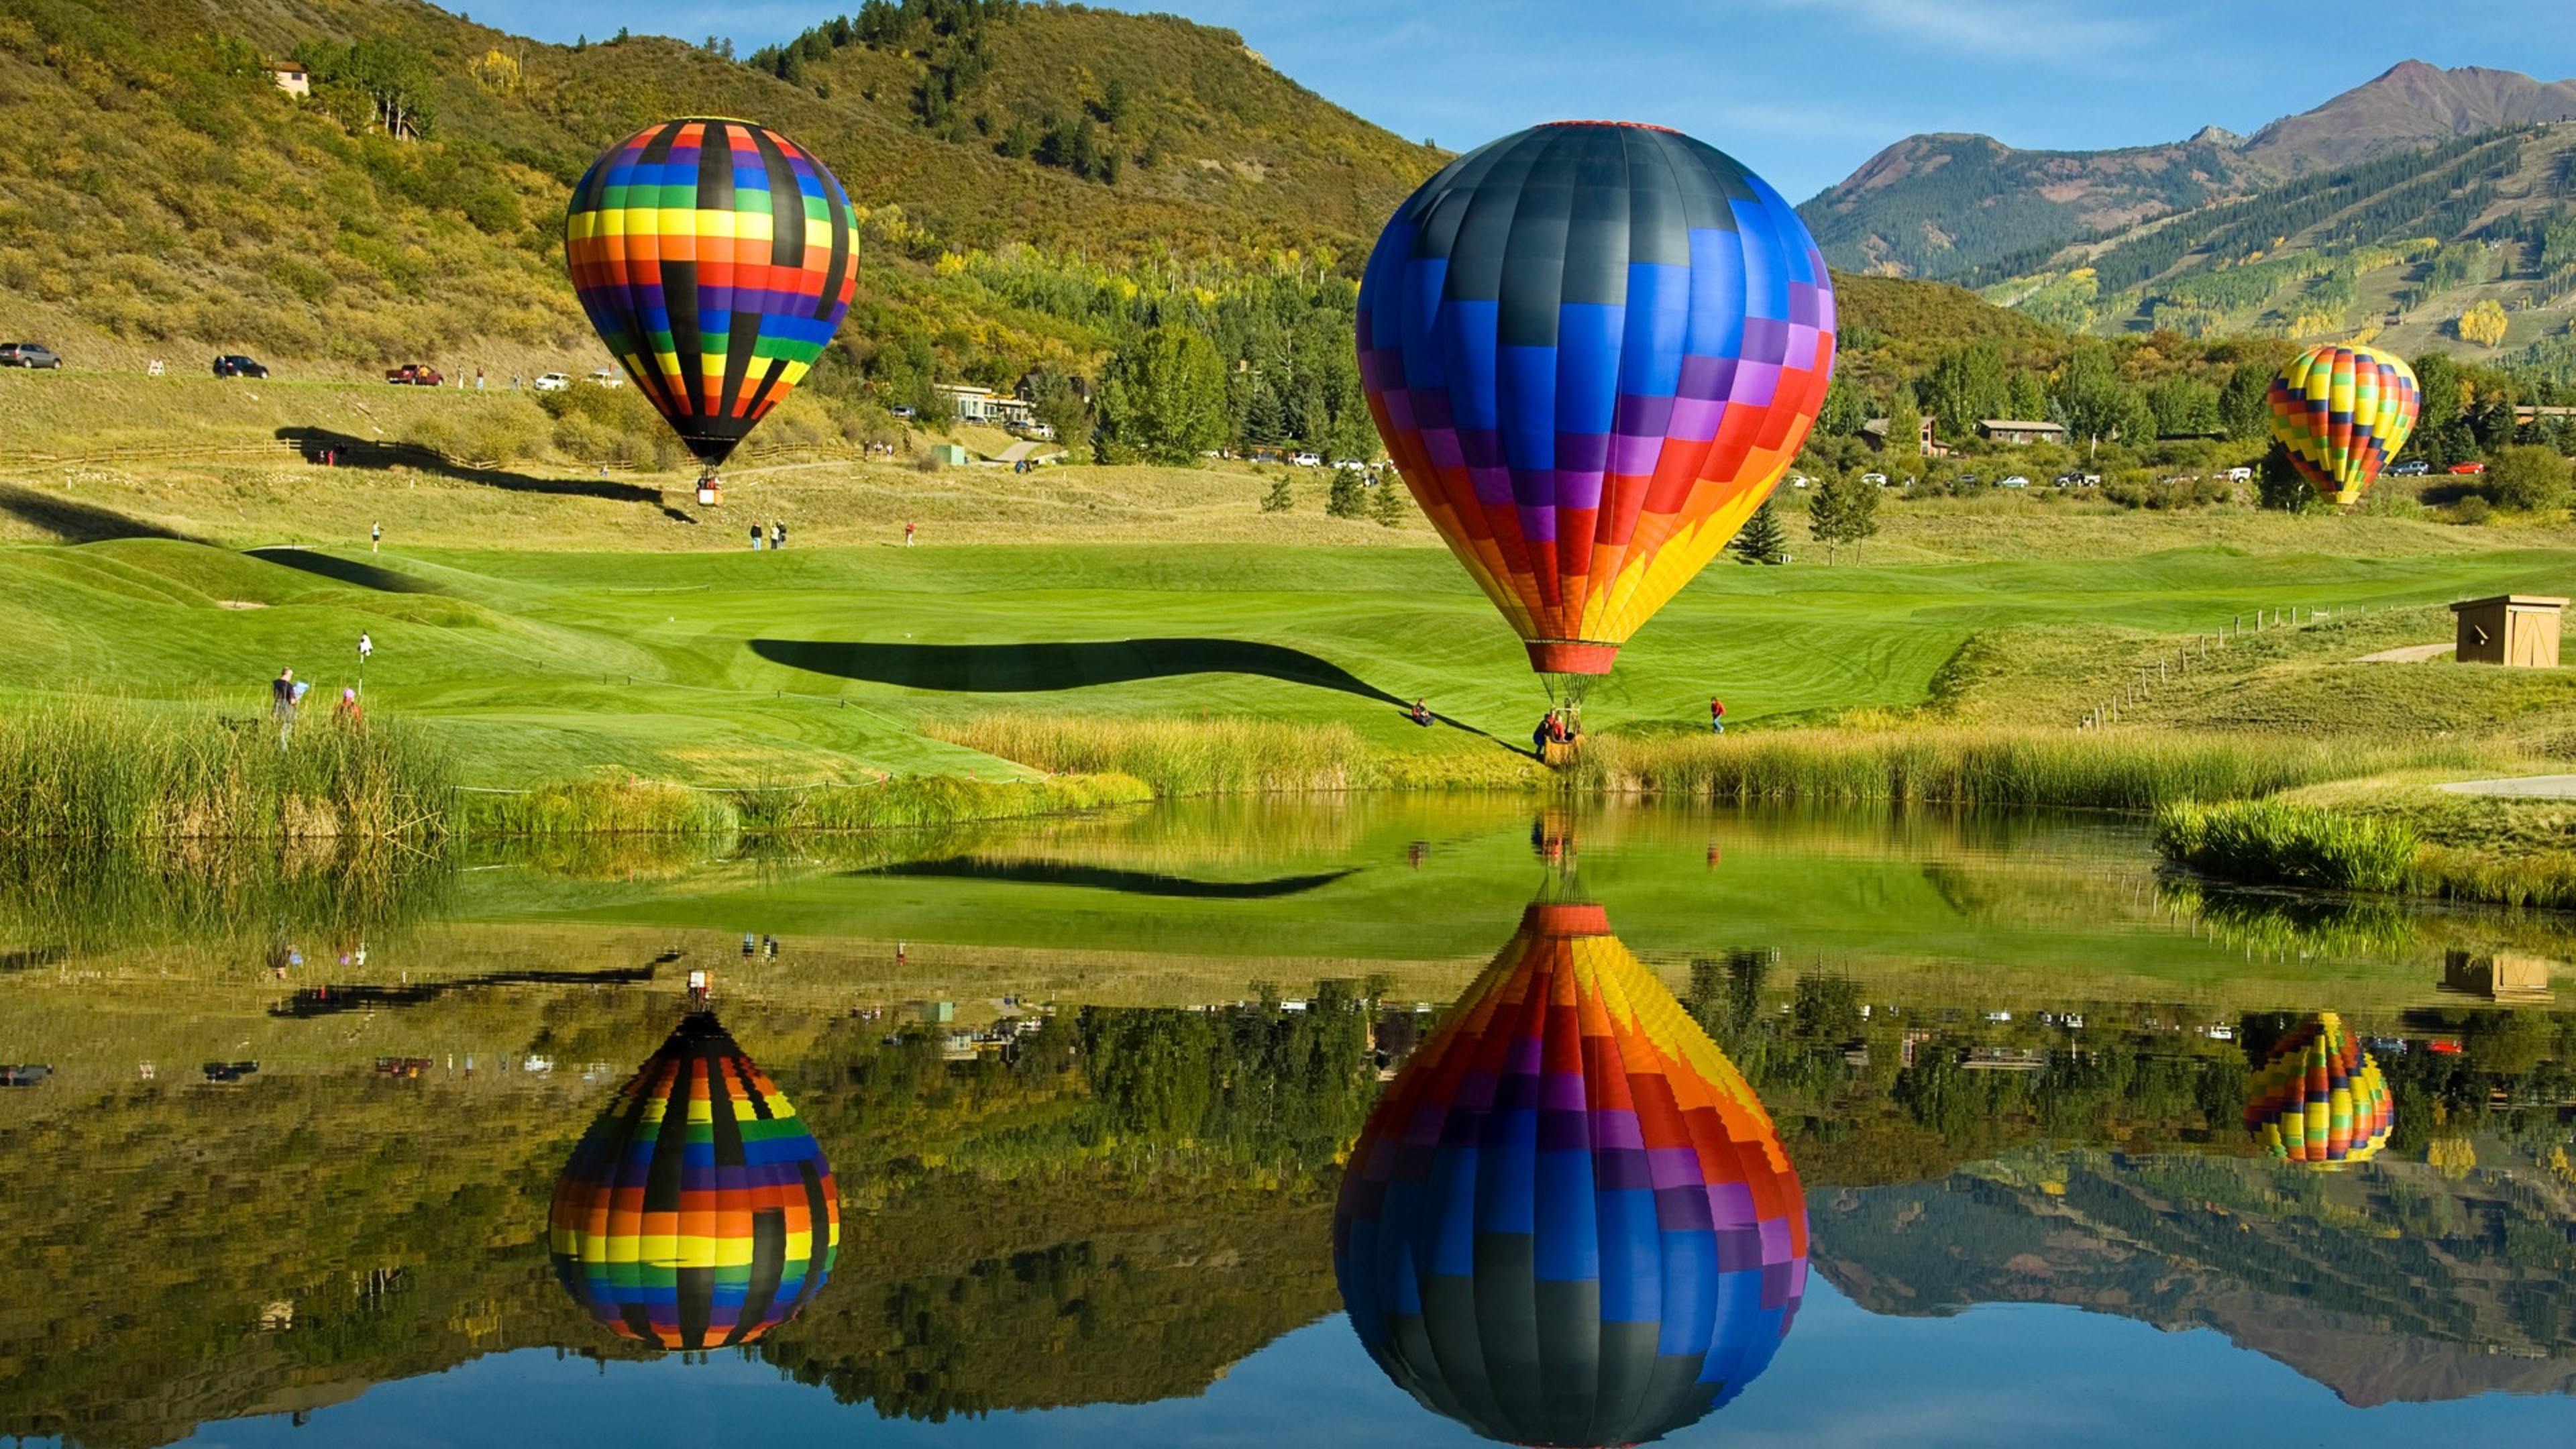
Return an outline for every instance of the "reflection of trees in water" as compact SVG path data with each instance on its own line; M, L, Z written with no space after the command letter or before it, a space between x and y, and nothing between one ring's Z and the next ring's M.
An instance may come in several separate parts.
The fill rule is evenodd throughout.
M1267 1003L1208 1011L1166 1008L1086 1009L1081 1016L1082 1067L1091 1092L1120 1130L1156 1139L1219 1144L1260 1155L1285 1154L1308 1166L1327 1161L1354 1138L1378 1089L1366 1006L1353 982L1325 981L1302 1011Z

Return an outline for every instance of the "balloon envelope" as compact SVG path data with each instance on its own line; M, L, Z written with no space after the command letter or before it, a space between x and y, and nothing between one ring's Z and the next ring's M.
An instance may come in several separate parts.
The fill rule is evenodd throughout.
M836 330L854 294L857 239L846 194L823 163L786 138L752 122L688 117L647 127L604 151L577 185L566 217L566 256L572 283L599 337L696 456L711 469L804 377Z
M2333 503L2351 504L2374 482L2389 459L2402 449L2420 411L2420 389L2412 370L2395 355L2365 346L2321 344L2301 354L2276 375L2268 393L2272 431L2299 472Z
M2385 1147L2394 1127L2394 1098L2379 1067L2354 1040L2334 1013L2323 1013L2302 1023L2277 1043L2262 1069L2254 1077L2244 1115L2246 1128L2271 1155L2291 1161L2329 1165L2365 1161Z
M1807 1221L1800 1185L1769 1118L1740 1075L1656 978L1614 938L1598 905L1540 903L1374 1108L1350 1160L1335 1214L1335 1271L1352 1324L1377 1364L1423 1404L1489 1437L1529 1446L1639 1444L1701 1418L1761 1372L1788 1331L1806 1283Z
M584 1135L558 1179L550 1215L550 1253L562 1284L592 1316L625 1337L680 1350L749 1343L795 1315L825 1283L836 1256L839 1228L836 1184L822 1151L776 1086L741 1051L710 1012L689 1015Z
M1541 672L1607 673L1619 645L1719 552L1785 473L1821 407L1833 362L1835 313L1830 275L1806 228L1780 194L1729 156L1677 132L1641 125L1563 122L1518 132L1456 159L1407 200L1384 229L1363 275L1356 330L1360 369L1374 418L1400 473L1455 554L1526 643Z

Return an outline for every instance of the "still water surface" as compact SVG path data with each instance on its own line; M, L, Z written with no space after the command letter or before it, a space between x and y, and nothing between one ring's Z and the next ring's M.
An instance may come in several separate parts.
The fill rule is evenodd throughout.
M0 1433L74 1445L715 1441L747 1434L903 1444L1714 1443L2471 1443L2576 1439L2576 1014L2559 1010L2576 944L2551 920L2221 893L2160 875L2135 824L2096 817L1537 810L1515 801L1212 805L819 846L714 840L411 861L8 862L1 883L0 1135ZM690 1013L690 972L712 972L714 1020ZM2317 1078L2314 1120L2284 1107Z

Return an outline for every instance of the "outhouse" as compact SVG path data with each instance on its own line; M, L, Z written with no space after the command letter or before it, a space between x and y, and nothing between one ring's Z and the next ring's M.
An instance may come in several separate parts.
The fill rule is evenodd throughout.
M2518 667L2557 668L2559 663L2560 617L2567 598L2524 595L2506 595L2454 603L2451 607L2457 617L2456 660Z

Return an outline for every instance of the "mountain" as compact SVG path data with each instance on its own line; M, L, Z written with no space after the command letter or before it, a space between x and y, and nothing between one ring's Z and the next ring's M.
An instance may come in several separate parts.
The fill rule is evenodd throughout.
M2297 178L2504 129L2576 118L2576 82L2543 83L2519 73L2481 68L2443 69L2411 59L2309 111L2278 120L2242 140L2215 126L2177 143L2098 151L2023 151L1982 135L1918 135L1899 141L1800 208L1832 263L1844 269L1959 280L2015 255L2136 228L2171 214L2255 195Z
M2352 1405L2449 1400L2487 1393L2576 1393L2576 1343L2555 1297L2568 1250L2552 1192L2524 1199L2508 1182L2447 1179L2423 1163L2388 1163L2334 1180L2249 1159L2040 1151L1962 1170L1945 1181L1851 1190L1816 1199L1810 1216L1815 1266L1863 1308L1886 1314L1939 1317L1987 1302L2064 1304L2175 1329L2208 1326L2320 1383Z
M2250 137L2243 149L2248 159L2282 174L2349 165L2375 156L2510 127L2576 119L2576 81L2545 83L2516 72L2475 67L2445 69L2410 59L2311 110L2273 122Z
M2206 132L2187 143L2094 152L2016 150L1986 136L1955 134L1913 136L1887 147L1845 180L1799 207L1829 261L1844 270L1933 278L1954 276L2018 251L2128 226L2265 183L2270 175Z

